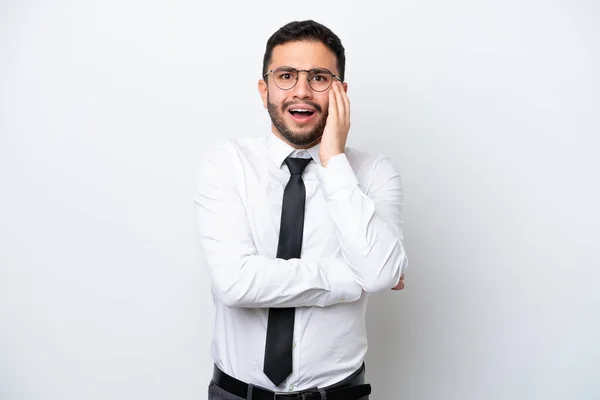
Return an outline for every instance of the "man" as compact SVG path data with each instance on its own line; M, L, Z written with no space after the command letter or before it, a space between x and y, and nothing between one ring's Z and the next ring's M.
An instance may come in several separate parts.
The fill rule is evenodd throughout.
M272 120L272 133L265 136L225 141L209 149L200 169L198 191L194 198L200 245L210 275L216 314L212 353L215 364L214 375L209 387L209 399L221 400L258 399L367 399L371 389L365 382L364 359L367 349L365 313L369 293L404 288L402 272L407 263L401 228L402 183L391 162L386 157L358 151L345 146L350 124L350 104L346 93L349 86L344 82L345 54L340 39L326 27L313 21L289 22L268 39L258 90Z

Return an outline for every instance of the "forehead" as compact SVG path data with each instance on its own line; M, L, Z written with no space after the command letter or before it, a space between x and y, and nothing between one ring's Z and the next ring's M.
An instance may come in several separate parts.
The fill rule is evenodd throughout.
M337 74L337 59L334 53L326 46L322 42L304 41L295 41L275 46L272 52L271 62L268 69L274 69L283 66L289 66L298 69L326 68Z

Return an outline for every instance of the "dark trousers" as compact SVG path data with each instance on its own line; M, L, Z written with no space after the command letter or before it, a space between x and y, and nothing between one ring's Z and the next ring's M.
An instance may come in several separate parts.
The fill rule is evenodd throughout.
M246 400L250 397L245 398L239 397L227 392L218 386L211 380L208 387L208 400ZM364 374L364 365L359 370L351 375L347 378L337 383L322 389L332 389L341 386L345 384L349 381L353 379L359 374ZM369 400L369 396L358 399L359 400ZM321 399L326 400L326 398Z

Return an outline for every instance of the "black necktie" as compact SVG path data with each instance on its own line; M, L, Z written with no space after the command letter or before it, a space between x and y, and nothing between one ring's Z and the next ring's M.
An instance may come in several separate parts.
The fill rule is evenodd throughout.
M290 178L285 188L283 198L277 257L283 259L300 258L304 223L305 189L302 174L311 159L293 158L287 157L285 162L289 169L291 174ZM264 364L264 372L277 387L292 373L292 348L295 312L295 308L270 308L269 311Z

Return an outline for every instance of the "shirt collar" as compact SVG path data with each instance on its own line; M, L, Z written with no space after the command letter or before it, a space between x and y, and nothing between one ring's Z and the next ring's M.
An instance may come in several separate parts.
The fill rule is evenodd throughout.
M271 160L280 168L286 158L295 152L303 151L307 152L314 161L321 167L320 156L319 158L320 143L317 144L310 148L302 150L297 150L281 139L274 134L271 134L267 140L268 153Z

